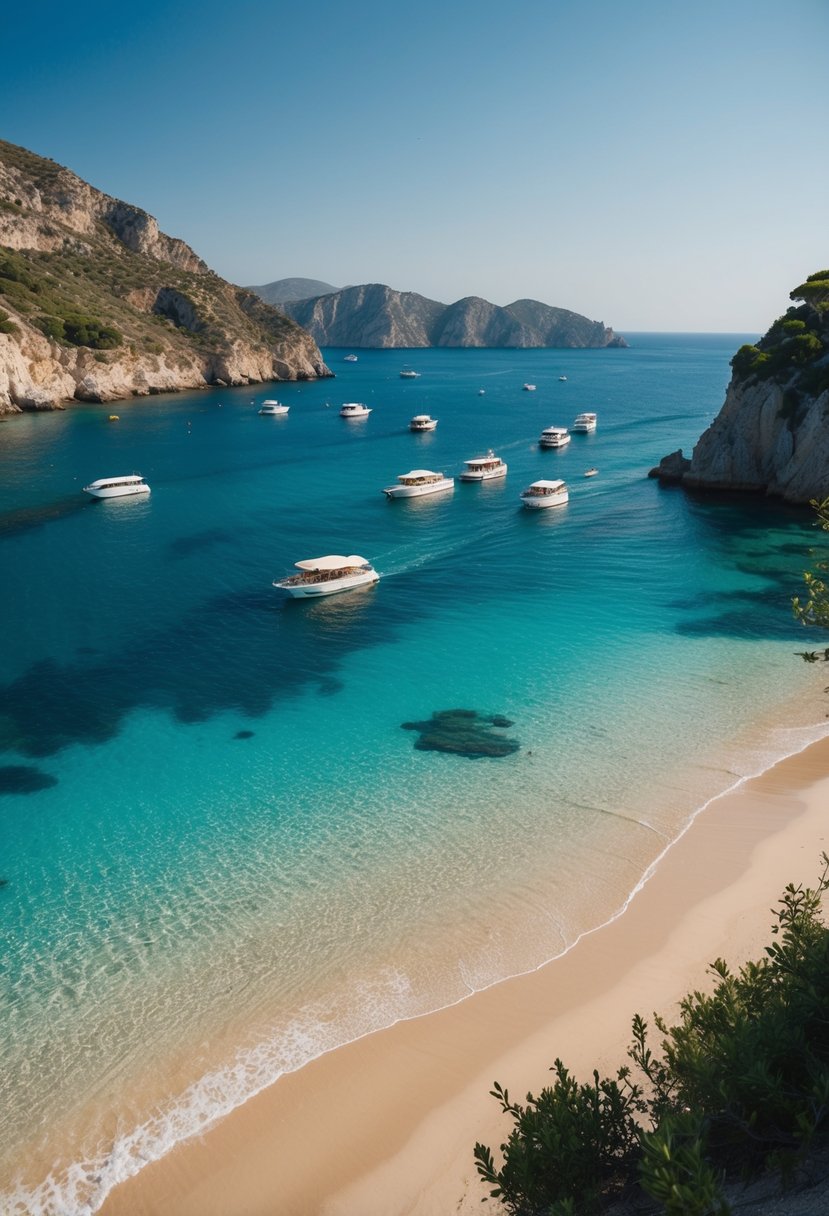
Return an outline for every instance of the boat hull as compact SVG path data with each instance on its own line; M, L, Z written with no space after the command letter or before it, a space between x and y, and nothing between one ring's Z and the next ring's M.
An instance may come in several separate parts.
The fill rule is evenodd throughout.
M502 467L494 470L490 470L482 472L465 472L460 474L459 480L466 482L477 482L502 478L506 476L508 469L506 465Z
M410 424L409 430L415 433L434 431L437 425L437 420L434 420L427 424Z
M110 487L98 489L94 489L90 487L84 487L84 492L96 498L103 499L131 496L144 496L149 495L151 491L149 486L145 484L138 486L128 486Z
M332 579L314 583L306 583L288 584L284 582L275 582L274 586L284 591L292 598L318 598L352 590L375 583L379 580L379 574L374 570L362 572L337 579Z
M521 499L523 506L531 510L544 509L564 505L568 502L569 495L566 491L562 493L547 495L521 495Z
M558 449L566 447L570 441L569 437L563 441L557 440L554 441L541 439L539 441L539 446L546 449Z

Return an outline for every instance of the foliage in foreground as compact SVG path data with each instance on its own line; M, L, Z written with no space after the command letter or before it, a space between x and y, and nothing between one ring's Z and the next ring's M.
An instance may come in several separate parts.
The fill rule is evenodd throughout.
M798 597L794 597L792 603L795 616L803 625L829 628L829 585L826 580L829 573L829 562L824 560L816 563L812 571L804 572L804 579L808 597L803 601ZM817 516L816 525L829 532L829 498L822 501L812 501L811 506L815 509ZM816 661L820 656L811 652L802 656L809 661Z
M692 992L681 1002L679 1022L669 1027L661 1017L654 1020L662 1041L656 1049L649 1047L647 1023L636 1014L629 1054L639 1078L635 1083L629 1066L619 1070L616 1080L602 1079L594 1071L592 1084L577 1084L559 1059L554 1065L555 1083L519 1105L498 1083L491 1092L513 1124L498 1167L489 1147L477 1143L474 1152L478 1173L510 1216L580 1216L601 1211L615 1196L638 1185L670 1216L725 1216L730 1210L720 1191L725 1174L747 1177L772 1167L786 1177L819 1134L829 1127L829 933L821 918L821 900L829 888L829 857L825 856L816 888L788 885L781 899L764 957L733 974L722 959L709 968L716 981L712 993Z

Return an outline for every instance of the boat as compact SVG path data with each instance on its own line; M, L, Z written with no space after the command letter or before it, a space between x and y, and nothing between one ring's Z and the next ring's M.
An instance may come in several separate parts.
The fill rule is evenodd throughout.
M289 407L280 403L276 400L265 400L258 411L259 415L272 416L285 416L289 411Z
M557 379L561 382L566 382L567 380L567 376L565 375L560 375Z
M301 572L273 582L273 586L286 591L291 597L300 598L325 596L354 589L378 581L379 575L366 559L358 555L345 556L336 554L296 562L295 566Z
M482 388L478 390L478 395L485 395L485 389Z
M566 446L571 441L571 436L566 427L549 426L542 431L538 441L540 446L546 448L561 448Z
M467 482L477 482L504 477L508 470L507 464L490 449L485 456L464 461L465 469L460 475L460 480Z
M564 480L539 480L534 482L521 493L520 497L524 506L531 509L541 509L566 504L570 495Z
M354 354L348 354L343 357L343 361L350 362L357 362L359 357Z
M113 415L109 415L108 420L111 422L119 421L120 417L115 414L111 414Z
M527 391L529 392L536 391L537 385L529 383L524 383L522 387L523 387L523 391Z
M412 432L421 432L432 431L436 428L438 420L432 418L427 414L414 416L410 421L409 427Z
M597 416L595 412L585 412L580 414L575 418L571 429L575 432L587 433L595 431L597 426Z
M584 474L585 478L596 476L598 472L598 468L593 467L586 470Z
M427 495L454 488L454 478L448 478L441 472L435 472L423 469L415 469L408 473L398 476L397 484L384 488L383 492L390 498L406 498Z
M412 379L413 378L418 378L421 374L409 368L404 368L399 372L400 378Z
M371 408L361 403L344 403L339 411L341 418L352 419L358 419L367 418L372 411Z
M145 495L150 493L150 487L140 475L131 475L98 479L83 488L84 492L101 499L137 495Z

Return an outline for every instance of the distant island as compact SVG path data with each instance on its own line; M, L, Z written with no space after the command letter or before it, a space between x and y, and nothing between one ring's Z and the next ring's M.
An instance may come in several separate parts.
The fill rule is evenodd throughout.
M776 320L757 344L744 344L731 360L732 376L721 411L696 444L690 461L679 450L665 457L650 474L664 482L684 484L687 488L760 492L797 503L829 497L829 269L813 273L789 294L794 305Z
M267 284L257 286L253 285L246 288L257 294L268 303L281 308L284 303L294 302L337 292L339 288L326 282L314 279L293 277L281 279Z
M398 291L380 283L334 289L302 299L292 295L305 280L288 279L250 289L277 305L321 345L366 348L481 347L510 348L588 348L627 347L626 341L607 326L571 311L524 298L502 308L474 295L446 305L415 293Z
M185 242L162 234L155 219L142 210L98 191L61 165L0 140L0 413L59 408L69 400L104 401L190 388L331 376L314 341L293 322L251 291L231 285L212 272Z

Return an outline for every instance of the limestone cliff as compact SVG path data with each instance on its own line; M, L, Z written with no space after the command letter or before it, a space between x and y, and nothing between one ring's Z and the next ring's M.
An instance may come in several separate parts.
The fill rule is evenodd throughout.
M397 291L380 283L347 288L310 299L283 303L280 307L323 345L380 348L415 347L592 347L627 346L625 340L603 325L573 312L525 299L501 308L479 297L467 297L448 306L415 293Z
M71 399L104 401L213 384L241 384L284 379L306 379L330 375L312 338L254 294L220 279L183 241L162 234L155 219L146 212L100 192L63 167L0 140L0 413L54 408Z
M777 320L757 344L743 346L732 361L733 374L720 413L695 446L690 462L679 451L664 459L650 475L690 487L761 492L798 503L829 497L829 270L816 273L790 294L798 304Z

